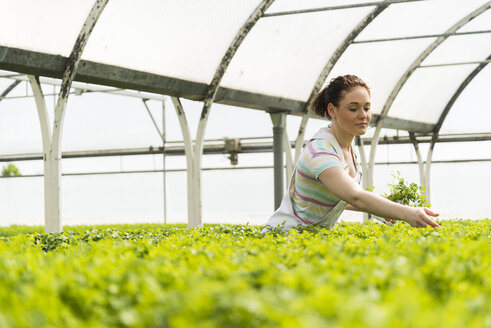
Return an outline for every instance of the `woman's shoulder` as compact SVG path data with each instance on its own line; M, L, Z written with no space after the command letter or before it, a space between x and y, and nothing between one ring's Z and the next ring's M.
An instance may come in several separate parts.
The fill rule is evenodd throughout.
M313 154L324 155L330 155L334 154L338 156L339 156L338 152L334 144L329 140L322 138L313 138L308 141L308 142L305 148L310 154L315 155Z

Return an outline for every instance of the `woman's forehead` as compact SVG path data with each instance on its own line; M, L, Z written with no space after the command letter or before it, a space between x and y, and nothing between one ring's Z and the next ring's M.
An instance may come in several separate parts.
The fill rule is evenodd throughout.
M361 86L357 86L345 91L344 90L342 94L341 101L344 103L349 103L353 102L360 103L366 103L370 101L370 97L369 93L367 89Z

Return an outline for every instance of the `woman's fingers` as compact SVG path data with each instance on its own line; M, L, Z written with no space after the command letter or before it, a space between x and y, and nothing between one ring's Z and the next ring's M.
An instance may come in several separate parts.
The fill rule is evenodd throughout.
M429 217L425 217L424 222L425 220L425 223L429 225L434 228L436 228L440 226L434 221L430 218Z
M424 208L425 213L428 215L435 217L439 216L439 214L427 208Z

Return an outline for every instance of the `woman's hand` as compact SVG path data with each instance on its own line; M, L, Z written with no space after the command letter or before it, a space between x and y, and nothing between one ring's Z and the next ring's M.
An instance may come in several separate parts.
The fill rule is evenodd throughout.
M438 228L440 226L436 222L431 219L431 217L436 217L440 214L434 212L427 208L415 207L411 207L407 206L408 212L403 219L406 222L413 227L425 227L428 225L434 228Z

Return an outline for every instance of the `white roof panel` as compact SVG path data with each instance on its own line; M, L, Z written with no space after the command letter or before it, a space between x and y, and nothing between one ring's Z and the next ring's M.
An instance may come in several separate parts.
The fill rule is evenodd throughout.
M222 81L222 86L293 99L306 101L309 96L320 73L335 50L355 26L371 11L371 6L347 10L326 11L297 15L270 17L264 18L259 21L246 38L233 59Z
M385 9L359 36L356 40L365 40L385 38L403 37L443 33L451 26L463 17L487 2L482 0L451 1L445 0L434 0L430 1L422 1L394 4Z
M458 66L447 66L420 68L413 73L399 93L392 105L390 110L387 116L403 119L416 120L428 123L436 123L446 105L459 86L463 81L478 65L460 65Z
M491 33L489 34L479 34L459 36L454 36L450 37L446 40L425 59L422 63L422 65L429 65L448 64L477 61L481 61L491 54Z
M222 58L238 31L260 1L256 0L233 1L217 0L173 0L169 1L149 0L138 2L127 0L109 1L87 44L82 58L88 60L193 81L207 83L211 81Z
M480 15L469 22L458 31L459 32L480 31L487 30L491 30L491 10L488 9L488 10Z
M454 133L485 132L489 133L491 130L491 104L486 96L489 92L489 88L491 81L491 65L487 65L470 83L462 92L455 102L448 114L441 128L441 133Z
M435 39L422 39L403 41L396 41L377 43L355 44L350 46L334 67L327 79L326 82L339 75L352 74L359 76L368 84L371 89L372 111L376 114L380 113L389 95L401 76L424 49L426 49Z
M57 55L69 56L83 24L91 9L94 1L64 0L54 0L50 1L28 0L23 1L9 0L0 0L0 45Z

